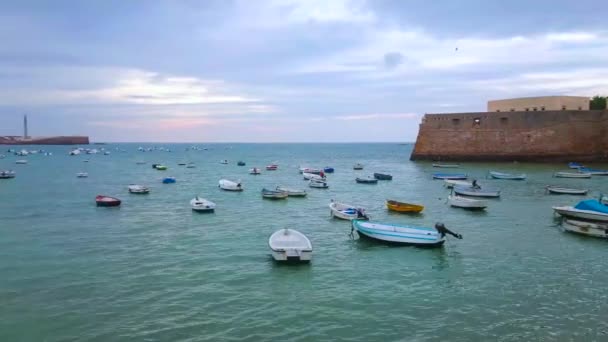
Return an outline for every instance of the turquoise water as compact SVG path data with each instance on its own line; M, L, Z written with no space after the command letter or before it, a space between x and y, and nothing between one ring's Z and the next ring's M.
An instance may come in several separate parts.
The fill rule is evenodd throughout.
M257 144L203 145L208 151L184 151L188 145L168 145L174 152L136 152L137 144L109 145L112 155L67 156L68 147L40 147L55 153L51 157L28 155L29 165L15 165L16 155L0 160L0 169L16 169L18 178L0 181L0 341L181 341L260 340L439 341L608 340L607 241L575 236L559 231L550 206L576 203L580 197L546 195L543 188L549 183L608 192L608 178L554 180L550 174L564 166L541 164L465 164L461 170L480 179L480 183L503 189L501 200L491 200L487 212L470 212L446 206L447 191L440 181L431 181L432 165L408 161L412 145L384 144ZM329 199L365 206L374 221L429 225L441 220L451 229L464 235L464 240L450 239L442 249L394 247L349 237L350 223L329 218ZM283 266L272 263L266 241L271 232L284 227L296 228L311 238L315 252L311 265ZM308 189L298 172L298 165L337 168L329 177L330 190ZM262 200L259 190L280 184L309 190L308 198L279 201ZM426 205L423 215L407 216L387 212L383 204L387 197ZM197 194L217 203L216 214L192 214L188 202ZM488 169L529 173L525 182L485 180ZM387 170L395 180L374 185L355 184L354 177ZM222 192L216 187L220 178L241 179L246 190L241 193ZM94 198L98 193L122 198L121 208L96 208ZM250 166L262 167L276 160L280 170L256 176L247 174ZM132 182L150 185L150 196L129 195L126 186ZM160 184L163 176L176 176L177 184ZM164 163L170 170L154 171L150 163ZM195 161L197 169L176 165L180 161ZM366 165L363 171L351 170L356 161ZM88 171L89 179L75 178L79 171ZM235 165L239 159L248 163L244 168ZM229 159L230 165L218 164L221 159ZM147 160L147 165L136 165L136 160Z

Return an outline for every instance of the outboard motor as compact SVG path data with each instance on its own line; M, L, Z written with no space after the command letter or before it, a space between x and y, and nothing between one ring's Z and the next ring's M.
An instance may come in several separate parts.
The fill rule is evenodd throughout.
M439 222L438 221L435 225L435 229L440 233L442 237L445 237L446 234L452 235L458 239L462 239L463 238L461 234L459 234L455 233L448 229L447 228L443 223Z

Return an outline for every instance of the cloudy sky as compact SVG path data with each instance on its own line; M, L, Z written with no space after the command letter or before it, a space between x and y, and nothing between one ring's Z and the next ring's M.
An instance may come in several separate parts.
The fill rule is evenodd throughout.
M230 0L146 1L102 0L98 1L2 1L0 9L0 135L21 134L21 114L29 114L31 135L89 134L96 141L246 141L257 142L290 141L415 141L420 118L426 112L484 111L487 99L542 95L581 95L608 94L608 8L604 2L583 0L488 1L484 0L437 1L421 0Z

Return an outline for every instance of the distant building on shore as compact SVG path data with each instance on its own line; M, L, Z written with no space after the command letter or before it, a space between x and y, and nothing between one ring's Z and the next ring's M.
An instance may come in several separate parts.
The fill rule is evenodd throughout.
M59 136L37 137L30 137L28 133L28 124L27 115L24 115L23 122L23 136L0 136L0 145L84 145L89 144L89 136Z
M410 158L414 160L475 161L578 161L591 162L608 161L608 110L590 110L590 97L566 96L549 96L545 97L531 97L488 101L487 112L427 114L423 117L414 149Z

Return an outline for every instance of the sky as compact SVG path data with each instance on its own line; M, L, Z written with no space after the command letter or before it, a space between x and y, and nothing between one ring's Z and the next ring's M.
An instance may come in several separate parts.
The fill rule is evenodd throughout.
M532 1L448 0L204 0L146 1L142 0L40 1L0 1L0 135L19 135L22 131L22 114L28 114L30 135L89 135L93 141L154 142L414 142L423 113L485 111L487 100L523 96L608 94L608 8L603 1L538 0Z

